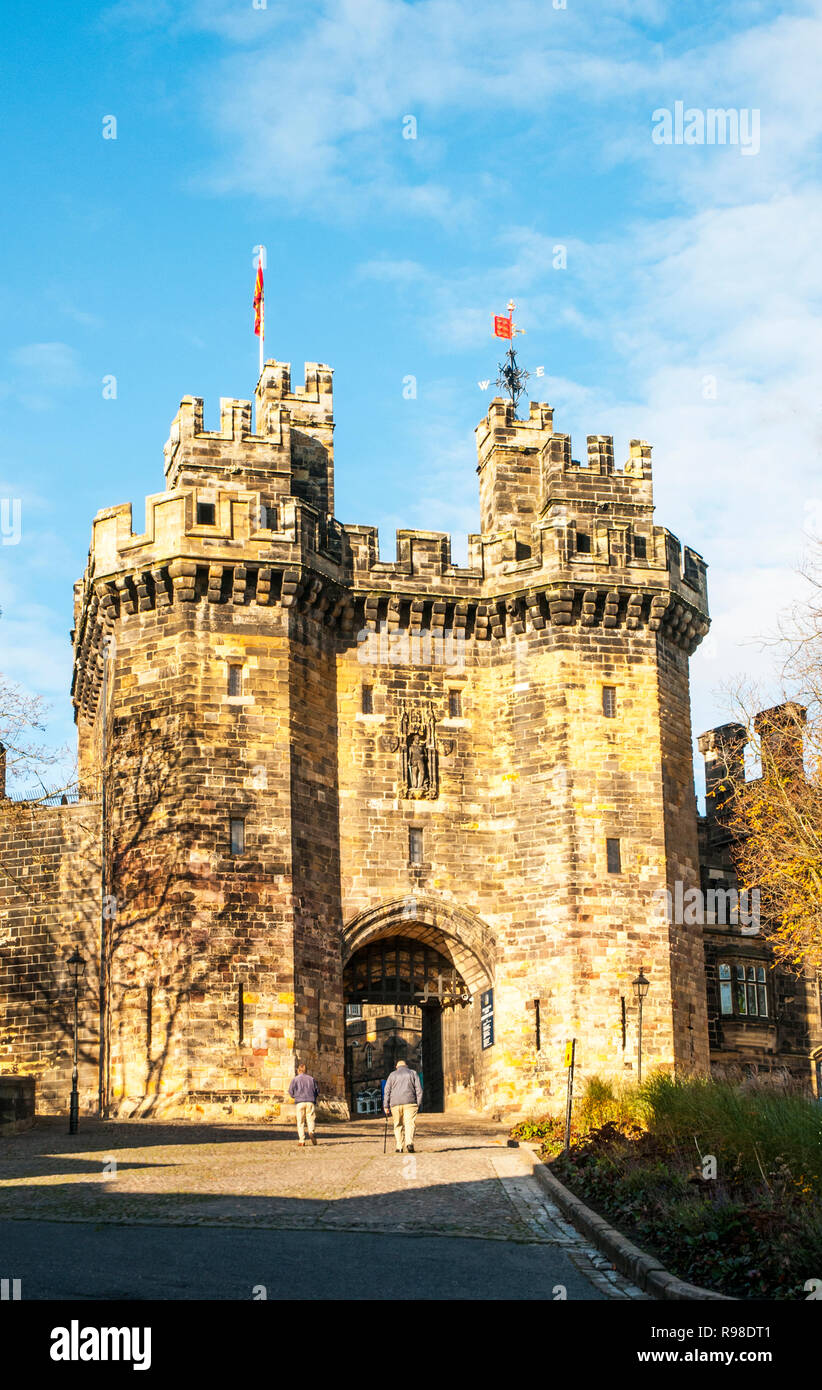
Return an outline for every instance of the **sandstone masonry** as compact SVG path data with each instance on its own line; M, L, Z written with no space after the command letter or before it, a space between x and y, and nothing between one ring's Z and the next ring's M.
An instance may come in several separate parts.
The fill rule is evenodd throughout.
M202 400L184 397L165 448L165 491L148 497L144 531L134 532L130 506L108 508L95 518L88 567L75 589L75 684L83 802L34 813L18 844L44 840L39 901L46 902L42 962L54 971L78 938L93 964L106 937L103 1089L109 1107L124 1112L277 1114L298 1056L317 1076L326 1105L343 1114L352 1100L344 1011L353 998L427 1006L414 973L444 959L454 968L453 998L439 997L444 1103L512 1113L562 1105L564 1041L574 1036L582 1074L630 1078L636 1062L632 980L642 964L651 983L643 1018L644 1066L705 1072L709 1062L702 928L659 922L659 891L699 884L687 660L708 628L705 562L653 520L650 446L632 440L628 461L617 469L609 436L589 437L587 463L577 463L547 404L532 403L526 420L497 398L476 432L482 532L469 538L468 567L454 565L445 533L398 531L396 562L381 561L375 528L341 524L334 516L332 369L307 363L304 386L292 389L288 364L267 362L252 403L223 399L219 431L204 431ZM46 1106L65 1084L65 1045L32 975L40 1031L17 1018L1 1042L5 1060L38 1077ZM19 951L29 952L37 937L14 886L3 884L0 904ZM93 965L84 1014L91 1066L98 1036ZM380 942L381 981L356 971ZM482 1048L482 1005L492 1003L494 1044ZM113 908L98 926L100 864ZM67 886L63 864L70 856L82 882ZM60 912L59 893L72 893L72 912ZM92 1067L83 1100L92 1105Z

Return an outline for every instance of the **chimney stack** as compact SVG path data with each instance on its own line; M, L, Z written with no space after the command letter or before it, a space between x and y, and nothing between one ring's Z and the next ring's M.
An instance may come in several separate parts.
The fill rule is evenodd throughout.
M744 750L747 739L747 732L744 725L732 722L704 732L698 739L698 747L704 758L706 783L706 808L708 817L713 819L729 799L734 788L744 780Z
M759 713L755 718L754 727L761 744L763 777L773 770L780 776L803 775L803 732L807 715L806 708L792 701L788 701Z

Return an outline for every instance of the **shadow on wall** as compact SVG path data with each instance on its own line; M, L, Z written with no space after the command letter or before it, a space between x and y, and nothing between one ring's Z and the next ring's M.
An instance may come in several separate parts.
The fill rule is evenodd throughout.
M65 962L76 946L87 963L80 995L79 1059L82 1114L97 1110L101 978L105 996L103 1090L104 1110L115 1098L113 1080L128 1067L129 1109L150 1113L158 1103L160 1087L170 1070L185 1072L184 1015L191 995L205 988L206 976L218 978L248 945L232 938L229 895L214 892L209 911L215 937L227 942L225 949L204 948L209 934L184 931L182 925L196 897L208 889L209 866L191 855L185 834L186 798L197 794L193 779L198 764L194 723L184 715L156 716L136 716L112 721L106 776L108 814L105 840L106 896L101 895L100 809L88 786L79 805L53 808L0 801L0 862L22 863L22 872L4 875L0 887L7 928L0 944L6 1065L37 1079L38 1107L47 1113L67 1107L71 1081L73 1034L73 994Z

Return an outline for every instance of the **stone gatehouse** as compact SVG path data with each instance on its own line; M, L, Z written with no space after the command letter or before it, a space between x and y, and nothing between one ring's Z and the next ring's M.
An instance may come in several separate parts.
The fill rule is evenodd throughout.
M659 894L676 883L700 884L689 701L688 658L708 628L705 562L653 520L651 448L637 439L618 468L609 436L591 436L581 464L544 403L533 403L522 420L498 397L476 431L482 531L470 537L468 566L454 565L445 533L398 531L396 561L381 560L376 529L334 517L332 369L307 363L304 385L292 388L289 365L267 361L252 403L222 399L219 431L204 431L202 400L184 397L165 446L165 490L148 496L142 530L125 504L96 515L87 569L75 588L73 697L79 738L80 799L73 805L16 808L5 824L7 858L21 873L0 887L5 1001L1 1065L37 1075L41 1108L66 1104L70 1019L64 959L77 943L88 962L82 997L83 1106L125 1113L277 1114L298 1057L316 1074L326 1104L343 1113L399 1054L421 1066L430 1104L511 1113L562 1106L565 1040L574 1036L582 1074L631 1078L637 1061L633 980L642 965L651 984L644 1008L643 1066L706 1071L709 1059L702 929L659 920Z

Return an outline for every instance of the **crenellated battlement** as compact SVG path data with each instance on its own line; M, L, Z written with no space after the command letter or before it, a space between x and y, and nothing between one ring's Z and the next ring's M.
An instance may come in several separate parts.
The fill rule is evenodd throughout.
M613 436L593 435L587 437L587 463L583 465L572 457L571 436L554 431L552 409L544 403L530 403L528 419L516 419L511 403L496 397L476 431L483 535L520 527L543 515L553 521L555 513L569 508L634 515L644 511L649 525L653 506L651 448L645 440L631 440L629 457L621 469L615 468Z
M166 487L171 491L196 483L268 486L277 494L294 493L327 513L333 513L333 414L332 369L320 363L305 363L305 386L291 390L290 363L266 362L255 393L256 433L252 431L252 402L228 397L220 399L220 429L206 432L202 397L183 397L164 448Z
M381 560L376 527L342 524L333 517L333 408L331 368L308 362L303 386L292 389L289 363L266 362L255 393L256 433L252 429L252 401L222 397L219 430L205 431L202 398L183 397L165 449L166 490L146 498L145 530L135 533L130 504L107 508L95 517L88 568L75 591L75 704L90 718L98 697L102 639L118 622L149 612L199 603L254 610L256 622L277 624L281 609L310 614L345 642L356 629L458 630L476 641L576 625L658 630L686 651L692 651L708 628L706 565L701 556L653 521L651 448L644 440L632 440L624 468L615 468L612 436L589 435L585 465L572 458L570 436L555 432L551 407L531 402L527 419L517 420L509 403L495 398L477 432L482 529L468 538L468 565L455 565L447 532L399 529L394 561Z

